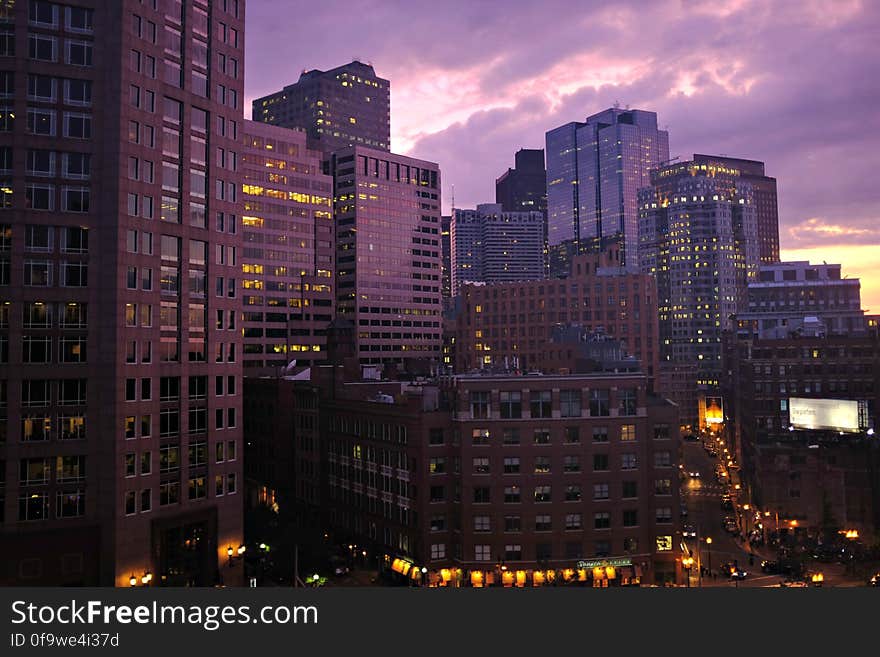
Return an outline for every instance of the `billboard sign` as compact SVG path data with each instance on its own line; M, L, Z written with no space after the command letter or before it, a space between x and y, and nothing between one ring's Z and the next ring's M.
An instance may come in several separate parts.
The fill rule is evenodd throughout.
M723 423L723 402L721 397L707 397L705 401L706 406L705 411L705 422L707 425Z
M797 398L792 396L789 400L789 417L791 426L797 429L822 430L831 430L843 432L856 432L860 431L859 422L859 402L852 400Z

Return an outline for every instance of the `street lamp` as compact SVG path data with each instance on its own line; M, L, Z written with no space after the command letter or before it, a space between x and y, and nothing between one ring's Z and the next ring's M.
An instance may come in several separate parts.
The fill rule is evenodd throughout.
M688 556L682 558L682 564L685 569L686 573L686 584L687 588L690 588L690 571L694 561L693 557Z
M227 552L228 560L227 564L230 569L233 565L235 560L241 559L246 551L246 546L242 544L236 549L230 544L227 548Z
M708 571L711 575L712 570L711 563L711 546L713 539L707 536L705 539L707 546L707 553Z

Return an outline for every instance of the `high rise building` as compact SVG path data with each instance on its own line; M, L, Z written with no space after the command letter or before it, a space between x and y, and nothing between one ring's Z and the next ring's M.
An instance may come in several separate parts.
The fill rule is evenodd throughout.
M3 81L0 120L0 398L0 534L4 564L2 585L210 585L242 581L242 560L228 557L242 544L241 459L241 331L230 319L240 312L240 133L242 118L245 2L156 2L78 0L66 3L33 0L4 4L0 11L0 77Z
M325 71L314 69L303 72L297 82L271 94L254 100L252 107L252 120L290 128L301 128L306 130L313 148L320 150L327 156L333 151L348 146L361 146L386 151L390 151L390 82L377 76L372 66L356 61Z
M443 299L448 299L452 296L451 277L451 215L445 215L441 217L441 267L442 271L441 278L441 294Z
M759 161L715 155L695 154L693 158L694 164L704 165L720 170L735 171L734 175L751 185L756 210L759 252L760 263L774 263L779 261L779 228L776 178L765 176L765 164Z
M479 204L475 210L454 209L450 228L451 290L453 295L458 294L462 282L493 282L535 280L547 277L544 253L544 214L538 211L524 212L504 212L500 204Z
M406 369L422 369L439 364L441 345L441 267L440 172L437 164L359 146L340 149L333 153L330 162L334 183L336 238L336 313L355 324L357 352L362 364L391 365Z
M515 168L510 168L496 180L496 203L501 204L503 212L520 212L539 211L546 215L547 204L546 183L546 174L543 149L520 149L515 155Z
M735 317L738 334L766 338L778 338L793 337L806 331L818 330L825 335L851 335L867 333L866 318L861 308L859 279L842 277L840 264L812 264L807 261L793 261L760 266L756 279L749 283L747 291L747 304Z
M758 266L757 224L754 197L750 184L694 162L684 162L661 167L651 175L652 186L640 190L638 197L640 212L640 260L643 273L655 275L657 283L661 370L659 387L680 405L683 421L695 424L698 418L699 391L717 390L721 366L721 334L731 317L746 306L748 284L754 280Z
M640 110L620 109L615 107L588 117L585 122L572 122L546 132L548 242L551 276L564 275L574 254L602 248L607 240L622 240L625 261L626 266L638 266L638 190L651 184L650 171L669 160L668 132L657 128L657 113Z
M335 246L332 217L332 178L322 173L321 153L307 148L306 132L249 121L244 121L245 144L241 158L244 209L242 228L244 247L242 252L243 358L246 376L276 373L294 361L303 366L325 358L326 328L333 316L333 261Z

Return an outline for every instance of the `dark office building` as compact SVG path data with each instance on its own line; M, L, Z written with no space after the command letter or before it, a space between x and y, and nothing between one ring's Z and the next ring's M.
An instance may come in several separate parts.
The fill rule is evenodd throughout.
M759 255L760 262L766 264L779 262L779 228L776 178L765 176L765 166L763 162L752 160L713 155L695 154L693 158L694 164L713 166L717 169L723 169L736 172L736 177L750 184L754 198L757 220Z
M546 172L544 164L544 149L520 149L515 155L515 168L510 168L496 180L496 203L501 204L503 212L519 212L540 211L546 216L547 205L546 190Z
M241 183L240 162L244 63L244 1L157 2L77 0L61 3L35 0L3 3L0 13L0 189L0 484L0 585L206 586L242 583L242 564L227 557L242 544L241 463L241 330L232 320L240 313Z
M390 151L390 82L377 76L372 66L355 60L348 64L326 71L315 69L303 72L297 82L269 95L255 99L252 106L252 120L285 127L305 129L310 139L310 146L328 155L335 150L349 146L361 146L386 151Z
M441 217L441 251L442 261L441 266L442 270L441 281L441 295L444 300L452 297L451 266L451 215L445 215Z

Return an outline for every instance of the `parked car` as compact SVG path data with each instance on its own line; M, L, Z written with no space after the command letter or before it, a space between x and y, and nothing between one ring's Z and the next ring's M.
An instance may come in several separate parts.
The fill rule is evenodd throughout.
M769 574L777 574L781 573L781 568L779 562L767 560L763 560L760 565L761 565L761 572Z
M688 474L691 478L701 478L701 474L699 471L693 470L695 471L689 471Z
M687 524L683 526L682 533L684 537L696 537L696 531L693 525Z

